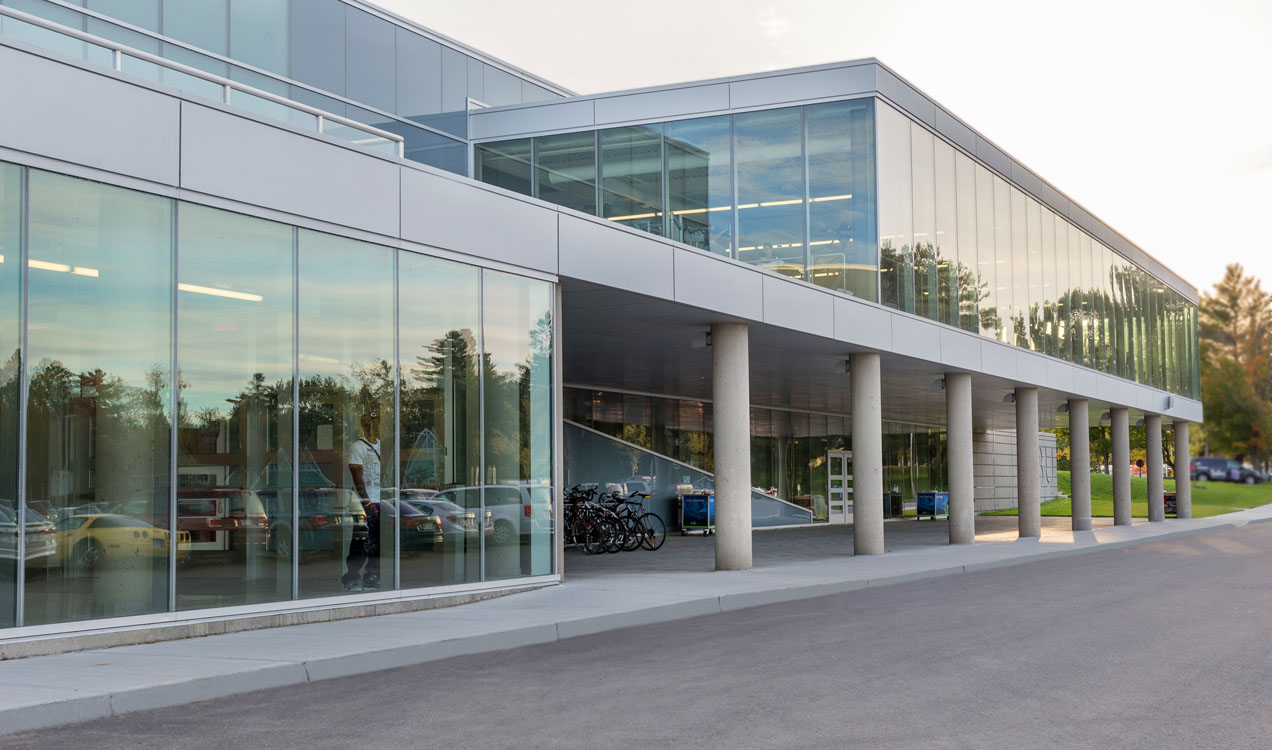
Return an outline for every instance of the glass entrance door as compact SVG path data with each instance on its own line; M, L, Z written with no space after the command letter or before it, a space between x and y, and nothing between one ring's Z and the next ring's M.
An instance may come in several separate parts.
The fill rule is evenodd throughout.
M828 502L830 523L845 523L852 509L852 451L828 451L827 457L828 477Z

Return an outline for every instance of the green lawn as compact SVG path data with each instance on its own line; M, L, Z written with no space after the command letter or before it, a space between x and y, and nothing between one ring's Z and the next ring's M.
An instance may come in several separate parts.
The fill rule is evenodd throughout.
M1272 484L1246 485L1212 481L1204 483L1192 482L1192 503L1193 517L1213 516L1272 503ZM1113 517L1112 475L1091 474L1092 515L1096 517ZM1070 472L1061 470L1058 474L1059 490L1067 496L1044 502L1040 508L1043 516L1071 516L1070 490L1071 484ZM1131 477L1132 509L1133 517L1147 517L1147 478ZM1018 515L1015 509L989 512L984 515ZM1165 479L1164 490L1174 490L1174 479Z

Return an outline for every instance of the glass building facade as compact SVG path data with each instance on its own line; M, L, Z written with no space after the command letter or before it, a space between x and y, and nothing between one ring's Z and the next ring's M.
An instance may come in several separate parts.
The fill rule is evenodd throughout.
M558 134L475 144L474 178L938 322L1193 399L1201 397L1196 305L1046 206L886 103L869 98L610 129Z
M42 624L544 575L553 573L553 287L551 283L41 170L0 163L0 486L0 627Z
M1052 210L891 107L878 106L878 169L881 302L887 306L1189 398L1200 399L1197 306Z
M863 99L745 113L476 144L473 175L476 179L861 298L877 301L878 270L875 240L873 99Z
M490 107L560 98L560 94L531 80L408 27L339 0L0 0L0 4L96 36L403 136L406 158L467 175L467 113L470 99ZM108 66L110 52L12 19L0 19L0 33ZM145 61L128 60L123 71L213 98L219 96L214 84ZM233 105L285 120L295 119L299 113L264 99L241 95Z

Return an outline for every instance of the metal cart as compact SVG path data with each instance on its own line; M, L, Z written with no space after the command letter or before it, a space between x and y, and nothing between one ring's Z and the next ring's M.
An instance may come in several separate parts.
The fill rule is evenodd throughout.
M680 504L680 521L681 535L685 535L692 530L702 530L706 536L713 534L715 525L714 512L715 499L713 493L696 493L683 495Z

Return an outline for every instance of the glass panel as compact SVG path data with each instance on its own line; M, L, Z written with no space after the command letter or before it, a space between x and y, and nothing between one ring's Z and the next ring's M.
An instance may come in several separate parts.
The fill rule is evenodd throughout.
M228 54L228 0L202 0L196 3L185 0L162 0L162 23L164 36L188 43L207 51L223 55Z
M288 75L289 29L288 13L290 0L231 0L229 55L234 59L282 75Z
M156 55L161 54L161 44L157 39L142 33L97 18L86 17L86 29L88 33L125 45L134 49ZM160 81L164 69L155 64L125 56L123 63L125 72L155 82ZM100 62L113 66L113 60Z
M980 287L979 328L981 335L996 339L1000 326L1000 316L996 267L995 228L995 200L993 175L984 167L975 164L976 204L977 267Z
M495 530L486 549L485 573L488 580L552 573L553 522L552 479L552 284L498 272L483 271L484 418L485 462L483 489L485 508L491 512Z
M1019 347L1031 348L1032 344L1029 337L1029 262L1026 200L1024 194L1012 186L1010 192L1011 226L1011 252L1012 274L1011 293L1014 301L1012 309L1012 337L1010 341Z
M81 59L90 59L90 49L95 51L91 58L99 64L112 65L110 52L104 48L88 44L60 33L5 16L0 18L0 31L6 36L33 44L43 48ZM84 16L75 10L55 5L45 0L4 0L3 4L9 8L34 15L77 30L84 30Z
M290 26L290 78L337 95L345 94L345 5L339 0L306 0L294 4L291 9Z
M878 112L878 151L877 155L879 190L878 206L879 220L881 302L886 306L913 311L911 237L912 209L910 153L911 145L908 119L888 106L880 106Z
M346 86L345 93L349 98L386 112L396 112L396 76L395 25L387 21L350 6L346 6L345 28Z
M1040 284L1041 324L1044 345L1037 349L1051 356L1057 356L1056 308L1057 303L1055 235L1055 215L1044 206L1038 206L1040 241L1041 245L1040 262L1038 271Z
M90 10L103 14L140 28L155 32L160 31L160 0L87 0L86 7Z
M435 115L441 112L441 44L400 27L396 27L396 114L406 118L421 118L427 115Z
M596 214L596 160L594 131L539 137L535 139L536 179L536 198L594 215Z
M735 154L737 174L738 259L800 280L805 277L804 216L804 181L801 112L797 107L735 115L734 121Z
M910 122L911 148L912 220L914 307L915 314L933 320L938 319L939 283L935 229L935 191L934 136L916 123Z
M395 464L380 459L394 453L394 256L389 248L305 230L299 230L299 448L300 528L332 529L315 540L325 554L300 557L299 582L301 597L323 596L365 588L391 588L395 537Z
M500 106L521 103L521 80L515 76L487 64L483 64L484 76L484 97L473 97L479 99L490 106Z
M560 97L556 94L545 88L539 86L524 80L521 82L522 90L522 102L527 103L552 100Z
M317 116L298 109L274 102L241 90L234 90L231 95L232 106L244 108L257 114L286 121L294 125L312 130L317 132Z
M377 127L404 137L404 154L406 159L437 167L467 177L467 144L427 130L395 120L385 122L383 120ZM376 150L382 153L397 155L398 144L386 138L377 142Z
M661 125L607 129L599 131L599 143L601 151L600 174L602 195L601 216L615 222L657 235L663 235Z
M177 520L179 534L177 588L178 610L290 599L293 549L292 465L293 283L293 229L289 226L186 203L180 204L178 284L179 372L182 389L179 403Z
M493 514L482 513L480 471L480 271L476 268L402 251L399 256L400 313L401 433L400 446L402 531L402 588L480 581L482 538L489 545L495 530Z
M976 172L975 165L970 158L960 152L955 152L955 164L958 249L957 277L958 283L958 326L964 330L975 333L979 330L979 304L985 293L978 266Z
M430 118L427 124L465 138L467 134L467 101L469 93L469 57L448 47L441 47L441 116L437 118Z
M730 120L728 115L667 123L665 137L668 208L671 214L669 225L670 238L703 250L729 255L732 243L732 206L733 202L730 149Z
M954 148L939 139L935 139L934 165L935 169L935 254L938 280L938 299L936 320L947 325L959 326L957 265L958 261L957 204L955 155Z
M477 180L527 195L532 195L531 139L523 139L474 145L474 175Z
M1068 224L1061 216L1053 215L1055 228L1057 304L1056 313L1056 332L1057 356L1068 361L1072 361L1072 353L1070 348L1072 279L1070 270L1071 258L1068 249Z
M25 624L36 624L164 611L168 610L172 290L172 201L154 196L33 170L30 174L29 315L42 323L28 330L29 362L27 483L28 531L55 538L57 555L27 568ZM144 525L124 529L94 529L94 520L124 515ZM54 532L40 519L63 519L77 515L83 523Z
M812 283L873 301L877 300L878 262L874 234L874 146L873 99L810 105L805 108L806 145L809 192L810 271Z
M1084 258L1081 249L1081 233L1076 227L1067 224L1068 248L1070 264L1069 275L1069 286L1071 291L1069 336L1072 360L1076 364L1087 365L1087 352L1085 343L1086 327L1085 319L1086 313L1086 297L1085 293L1087 266L1089 261Z
M1002 179L996 176L993 179L993 208L995 259L995 272L999 341L1016 344L1016 310L1014 304L1014 287L1012 246L1011 187Z
M16 624L17 541L18 455L21 324L21 268L22 170L14 165L0 163L0 627L10 627ZM43 566L48 558L57 554L50 534L42 534L45 528L37 524L28 531L28 565Z

